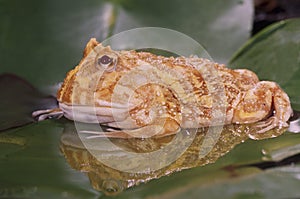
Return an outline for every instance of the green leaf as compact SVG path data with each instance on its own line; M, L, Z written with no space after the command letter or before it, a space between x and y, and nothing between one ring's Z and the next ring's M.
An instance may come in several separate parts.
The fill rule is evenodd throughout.
M15 73L29 81L39 88L55 85L63 80L67 71L74 67L80 61L84 47L91 37L95 37L100 41L115 33L125 30L138 27L155 26L177 30L186 34L204 45L215 60L225 62L238 47L248 39L251 30L253 9L251 1L242 0L214 1L207 0L203 1L193 0L186 1L176 0L151 1L141 0L130 0L126 1L120 0L111 1L103 0L63 0L51 0L45 1L29 0L23 1L15 0L0 0L0 50L1 64L0 73L5 72Z
M122 31L131 28L147 26L153 26L169 28L182 32L193 38L205 47L214 60L222 62L226 62L231 55L249 36L252 25L251 25L253 9L251 1L246 1L232 0L224 2L212 1L206 0L202 1L192 0L187 1L175 0L166 0L158 2L153 1L150 3L146 0L130 0L128 1L114 1L119 3L120 7L118 11L114 33ZM225 45L227 49L223 49Z
M260 79L275 81L288 93L292 103L293 109L300 110L300 37L300 19L290 19L292 20L282 21L270 26L263 30L245 44L235 55L231 60L230 65L234 68L247 68L254 71L258 75Z
M153 180L146 184L141 184L119 194L116 198L172 197L185 195L185 198L197 198L201 195L214 198L218 197L231 198L236 195L240 197L245 196L252 197L257 196L252 194L257 192L258 196L268 196L272 194L281 194L287 197L291 197L297 195L298 188L297 173L299 176L298 167L291 166L286 168L288 172L279 170L265 171L246 165L269 161L272 153L299 144L299 137L297 134L288 133L273 139L255 140L251 140L241 143L215 163L178 172L168 176ZM94 190L91 185L88 177L82 173L73 169L74 167L67 164L59 149L63 136L62 131L68 129L72 123L65 120L60 122L54 121L46 121L13 130L0 134L0 195L4 197L54 198L93 198L104 197L102 193ZM288 186L289 193L285 192L279 193L280 189L274 190L274 178L278 181L282 182L282 186ZM91 164L85 158L82 163L77 165L85 170ZM69 154L73 160L80 159L80 152L76 149L73 154ZM262 182L266 183L264 191L261 191ZM113 174L106 173L105 175L113 177ZM292 155L287 151L285 157ZM78 139L76 136L68 139ZM225 190L223 186L227 186Z
M101 194L92 189L87 178L82 173L72 170L66 163L59 151L59 141L62 130L61 124L50 121L46 121L36 124L34 124L14 130L10 130L5 133L0 134L0 197L7 198L91 198L95 198Z
M235 199L243 199L247 198L251 199L284 198L299 198L299 193L298 188L300 185L299 175L300 173L300 168L299 164L294 166L291 166L267 170L266 172L258 172L250 168L246 169L240 169L235 171L236 178L235 176L230 180L221 181L217 182L212 185L201 186L199 183L191 183L183 187L172 190L167 191L163 194L159 196L154 194L154 198L186 198L188 195L188 198L208 198L212 199L216 198ZM242 177L238 176L242 173Z
M270 160L269 154L276 150L283 149L288 146L299 144L299 136L296 134L285 134L274 139L269 139L257 141L249 140L239 145L215 163L204 166L182 171L150 182L146 184L142 184L137 187L134 187L120 194L115 198L192 198L229 198L273 198L278 195L279 198L290 198L297 197L299 193L298 188L300 182L299 178L300 170L300 165L292 165L264 170L259 169L255 167L249 166L249 164L260 163ZM282 187L286 188L284 191Z
M14 75L10 74L4 74L0 76L0 91L1 95L0 102L0 131L2 131L10 128L22 126L30 123L34 121L31 115L32 112L36 110L56 108L57 106L57 102L56 98L44 94L40 92L26 81Z

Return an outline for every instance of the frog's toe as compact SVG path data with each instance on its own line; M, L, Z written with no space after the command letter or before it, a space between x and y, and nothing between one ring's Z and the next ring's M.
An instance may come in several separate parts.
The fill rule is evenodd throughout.
M278 127L279 128L283 128L288 127L288 123L286 122L280 122L280 120L279 120L274 116L271 117L263 121L259 122L255 124L255 128L257 128L257 133L262 134L260 133L264 133Z
M255 128L257 129L257 133L260 133L258 134L264 133L272 129L276 126L275 118L273 117L271 117L266 120L259 122L255 124Z
M41 121L49 119L60 119L64 114L64 112L62 110L58 109L48 109L44 110L39 110L35 111L32 113L32 117L36 119L37 121Z

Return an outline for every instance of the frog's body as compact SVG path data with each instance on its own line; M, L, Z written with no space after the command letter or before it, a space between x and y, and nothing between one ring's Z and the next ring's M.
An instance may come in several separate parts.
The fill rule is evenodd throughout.
M224 124L239 123L256 123L259 133L265 132L275 127L286 127L292 112L288 96L276 83L267 81L259 81L256 75L251 71L242 69L238 70L231 70L222 65L204 59L192 57L188 58L182 57L164 57L145 52L127 51L113 51L108 47L104 47L92 38L85 49L83 58L77 67L69 72L57 96L60 108L65 116L72 120L91 123L97 122L108 126L126 130L128 134L123 133L123 131L112 131L106 135L113 137L148 136L148 131L155 131L156 136L162 136L176 133L181 128L196 128L214 125L213 120L215 109L223 110ZM220 102L214 99L220 95ZM219 89L220 93L212 92Z

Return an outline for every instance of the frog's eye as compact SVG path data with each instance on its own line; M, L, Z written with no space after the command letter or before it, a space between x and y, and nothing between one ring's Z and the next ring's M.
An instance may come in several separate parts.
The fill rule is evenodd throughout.
M97 62L98 66L100 66L104 68L105 68L106 71L110 72L114 70L115 68L116 63L116 59L115 57L111 57L107 55L105 55L101 56L100 58L98 58Z
M113 59L106 55L103 56L98 59L98 64L104 66L106 66L112 63L113 61Z

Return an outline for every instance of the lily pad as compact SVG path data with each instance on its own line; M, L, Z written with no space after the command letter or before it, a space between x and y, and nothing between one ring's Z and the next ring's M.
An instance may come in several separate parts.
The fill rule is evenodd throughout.
M300 37L300 19L289 19L291 20L282 21L270 26L263 30L250 40L235 54L231 60L230 65L233 68L247 68L254 71L262 80L269 80L277 82L288 94L292 103L293 109L300 110Z

